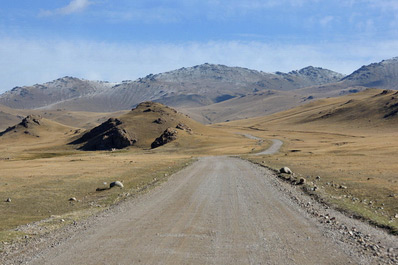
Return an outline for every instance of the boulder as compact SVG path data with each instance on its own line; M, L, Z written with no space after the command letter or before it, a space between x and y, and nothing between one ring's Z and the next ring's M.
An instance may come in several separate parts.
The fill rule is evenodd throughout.
M301 179L300 177L297 183L297 185L305 184L306 180L306 179L301 177Z
M279 171L281 172L279 173L292 174L292 170L291 172L290 168L286 167L281 168Z
M120 181L114 181L116 182L111 182L110 184L110 188L117 187L123 188L124 186L122 182Z

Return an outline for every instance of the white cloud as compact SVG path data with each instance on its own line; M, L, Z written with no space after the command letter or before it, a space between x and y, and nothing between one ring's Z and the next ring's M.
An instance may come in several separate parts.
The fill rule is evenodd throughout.
M371 6L382 9L383 11L387 11L389 12L398 10L398 2L395 0L365 0L365 1L370 3Z
M96 79L112 81L119 81L141 77L151 73L157 73L204 63L215 63L233 66L239 66L269 72L281 71L286 72L312 65L330 69L348 74L365 64L376 62L396 56L398 41L370 42L370 41L343 43L325 43L306 45L297 45L285 43L273 43L230 41L197 43L199 42L174 44L162 43L121 44L113 43L75 41L37 41L18 39L0 39L0 57L3 61L0 65L0 93L9 90L15 86L29 85L46 82L66 75L89 79Z
M334 17L332 16L326 16L324 17L320 20L320 24L323 26L325 26L331 23L334 19Z
M61 15L67 15L84 11L88 6L92 4L93 3L88 0L71 0L71 1L67 6L53 10L42 10L39 15L42 16Z

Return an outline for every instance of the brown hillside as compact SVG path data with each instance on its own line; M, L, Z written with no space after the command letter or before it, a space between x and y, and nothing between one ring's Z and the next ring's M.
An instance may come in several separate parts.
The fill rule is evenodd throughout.
M0 137L13 138L17 138L23 136L40 138L38 137L45 137L49 134L63 134L71 130L72 128L63 125L46 119L38 115L29 115L24 118L21 122L13 126L8 128L2 132L0 132Z
M4 130L8 127L13 125L16 124L21 121L22 118L16 110L5 106L4 105L0 105L0 131Z
M127 113L117 118L111 118L105 122L86 133L71 143L80 145L79 149L88 150L107 150L115 148L120 149L133 145L140 148L150 148L152 143L164 133L169 128L176 132L172 138L178 139L191 136L196 134L200 135L212 130L182 114L173 109L159 103L149 102L145 102L140 104L134 109ZM160 145L155 144L152 147L156 147Z
M338 207L355 214L394 231L398 231L398 219L394 217L398 212L398 180L397 176L398 164L396 153L398 149L397 133L398 121L398 91L370 89L356 94L319 100L285 111L262 117L249 119L216 125L230 131L238 131L266 139L279 139L283 141L283 146L280 152L272 156L264 155L249 158L255 161L277 169L287 166L294 172L304 177L310 185L315 185L317 189L315 193Z
M16 153L20 156L28 150L33 150L37 148L43 149L47 151L54 147L64 146L70 138L80 132L80 129L67 126L61 124L41 117L37 115L30 115L26 117L19 123L13 126L9 127L4 131L0 132L0 151L6 154Z
M263 129L270 126L277 127L283 127L290 126L296 128L308 128L308 126L320 129L330 130L333 128L337 129L342 126L352 129L364 129L362 128L372 129L377 128L392 129L398 127L398 92L393 90L369 89L362 92L334 98L321 99L292 109L267 116L249 119L242 121L237 121L236 124L250 126Z

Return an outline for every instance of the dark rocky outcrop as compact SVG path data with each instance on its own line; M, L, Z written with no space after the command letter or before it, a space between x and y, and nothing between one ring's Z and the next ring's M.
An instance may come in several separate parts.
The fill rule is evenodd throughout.
M24 118L20 124L26 128L28 128L32 126L39 125L40 125L41 116L35 115L30 115L25 118Z
M70 144L79 144L86 143L78 149L85 150L92 150L90 151L98 150L102 150L121 149L133 145L137 140L134 136L129 133L123 128L121 127L122 123L119 119L111 118L105 122L98 126L94 128L75 141Z
M158 124L162 124L166 123L166 120L162 118L159 118L155 120L152 122Z
M137 141L135 138L130 136L124 129L115 127L91 139L79 149L86 150L105 150L118 149L122 149L126 147L131 146Z
M107 121L89 131L89 132L84 134L84 135L75 141L70 144L80 144L89 140L109 130L116 127L117 126L122 124L122 123L119 119L115 118L109 118Z
M177 124L176 128L182 130L183 130L191 134L193 133L192 129L188 126L186 124L180 123L178 124Z
M177 139L177 130L176 130L172 128L167 128L160 137L156 138L154 142L151 144L151 148L153 149L166 144Z

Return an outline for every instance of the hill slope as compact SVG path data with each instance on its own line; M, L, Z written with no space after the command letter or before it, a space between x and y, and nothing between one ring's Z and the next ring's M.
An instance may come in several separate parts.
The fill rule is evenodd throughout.
M341 80L346 84L352 86L360 86L373 87L385 89L398 89L398 57L396 57L391 59L382 61L378 63L374 63L366 66L363 66L348 76Z
M36 150L40 149L49 151L58 146L64 146L70 138L80 132L79 129L67 126L61 124L41 117L37 115L28 115L19 123L6 129L0 133L0 146L3 153L7 153L11 150L19 155L23 156L27 150Z
M338 73L325 69L310 66L305 68L287 73L266 73L239 67L229 67L224 65L204 64L140 78L134 81L124 81L118 84L112 84L104 82L95 82L66 77L45 84L28 87L16 88L0 96L0 103L11 107L38 108L46 110L56 110L103 112L110 112L131 109L140 103L148 100L165 104L176 108L188 114L198 121L205 123L210 123L254 117L270 114L297 106L310 100L344 95L359 92L370 87L389 89L396 89L398 85L398 57L392 59L364 66L346 77Z
M105 89L111 87L113 84L105 82L91 81L66 76L53 81L42 84L37 84L32 86L16 87L11 90L6 92L0 96L0 104L2 104L13 108L26 109L33 109L48 106L52 104L70 99L77 98L94 94L99 93Z
M285 74L278 72L274 74L261 72L244 68L209 64L204 64L196 66L144 77L134 81L125 81L113 86L108 83L88 81L69 77L62 78L45 84L28 87L18 87L0 96L0 103L15 108L39 108L105 112L129 109L144 101L157 101L175 107L197 107L220 102L253 92L272 89L286 91L313 85L335 82L341 79L343 75L321 68L308 67L301 70Z
M20 122L23 117L19 115L18 111L2 105L0 105L0 131L4 130L8 127L19 122Z
M322 99L285 111L262 117L253 118L242 121L231 122L231 125L238 124L260 129L264 129L269 126L286 128L290 126L296 128L315 128L329 130L341 128L376 130L379 128L388 129L393 129L398 127L398 92L394 90L368 89L358 93L334 98Z
M156 147L175 140L175 144L179 146L192 147L196 145L195 142L199 143L205 138L213 137L221 141L222 138L228 137L224 134L220 134L217 130L207 127L191 119L187 116L159 103L149 102L143 102L134 109L127 113L117 118L111 118L105 122L85 133L71 143L76 145L83 150L100 150L121 149L130 146L147 149ZM161 144L153 144L158 137Z

